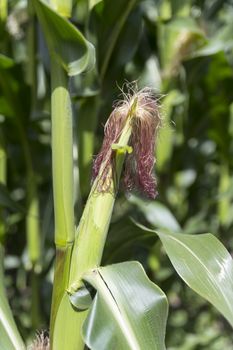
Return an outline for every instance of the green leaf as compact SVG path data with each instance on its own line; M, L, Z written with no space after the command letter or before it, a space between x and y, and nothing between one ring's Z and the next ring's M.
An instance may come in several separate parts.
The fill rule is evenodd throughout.
M130 195L129 201L133 204L137 206L137 207L142 213L145 217L148 222L149 223L154 227L165 229L172 231L179 232L181 231L181 228L179 224L176 219L167 207L157 201L149 200L145 201L136 196L132 195L131 197Z
M2 264L0 265L0 282L1 280L0 287L0 346L1 350L21 350L25 349L25 347L19 333L15 323L13 317L8 301L6 297L3 279L4 279ZM3 250L0 245L0 264L2 263L3 255Z
M110 0L106 0L98 3L92 9L90 21L90 27L93 37L97 37L98 53L98 64L102 81L110 67L110 76L116 68L116 66L125 64L132 56L138 45L138 37L140 36L142 24L140 14L133 11L140 0L130 0L126 2L123 0L118 0L117 2L113 2Z
M88 289L84 286L79 289L75 293L70 296L70 300L73 306L74 305L77 309L81 310L85 310L89 308L92 302L91 294L90 293Z
M54 11L46 4L39 0L33 0L34 6L40 22L44 32L45 36L51 55L57 59L70 76L74 76L90 69L94 66L95 60L95 51L93 45L85 39L79 30L66 19L61 16Z
M186 283L192 289L215 306L229 322L233 327L233 261L230 254L217 238L210 234L191 235L185 234L174 234L167 232L155 232L160 238L167 254L177 272Z
M85 319L87 315L87 311L79 311L73 306L75 302L75 298L71 299L66 291L60 302L58 311L56 315L53 337L52 342L53 349L60 350L68 349L71 350L78 350L84 349L84 343L82 338L79 332ZM87 306L86 301L82 304L84 308ZM79 301L80 304L80 298Z
M165 349L164 339L168 307L166 296L161 290L148 279L141 265L137 262L127 262L99 268L85 274L84 279L94 286L97 292L90 311L83 327L83 333L86 344L90 349L97 350L106 350L117 349L132 350Z

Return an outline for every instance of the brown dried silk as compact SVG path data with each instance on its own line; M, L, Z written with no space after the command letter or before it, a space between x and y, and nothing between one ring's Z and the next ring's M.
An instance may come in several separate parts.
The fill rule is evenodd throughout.
M93 178L95 179L101 170L101 175L98 182L98 190L102 192L108 191L111 185L111 181L114 171L114 165L115 151L111 149L112 144L117 143L126 124L126 120L129 116L131 108L135 100L137 101L136 106L131 117L131 122L132 132L129 140L129 144L132 148L132 153L126 155L125 163L123 173L122 182L124 189L128 192L137 191L145 195L150 198L155 198L157 193L156 188L156 180L153 171L155 160L154 154L157 131L161 121L158 103L154 93L151 89L147 88L133 94L124 94L125 99L117 104L110 116L105 126L104 133L104 138L101 150L95 159L93 167Z

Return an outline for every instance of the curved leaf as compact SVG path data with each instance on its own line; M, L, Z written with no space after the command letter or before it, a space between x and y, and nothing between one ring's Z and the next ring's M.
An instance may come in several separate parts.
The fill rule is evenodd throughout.
M214 305L224 316L233 327L233 261L231 256L224 246L211 234L192 235L182 234L178 234L158 233L166 251L175 269L185 282L195 291Z
M192 289L215 306L229 322L233 327L233 261L231 256L227 250L216 237L211 234L190 235L186 234L173 234L168 232L154 231L160 238L167 254L177 272L186 283Z
M106 350L117 349L132 350L165 349L164 339L168 307L166 296L161 290L148 279L141 265L137 262L126 262L96 269L86 274L83 278L94 286L97 292L90 311L83 327L83 333L86 344L93 350Z
M33 0L34 6L40 22L44 32L45 36L51 55L55 56L70 76L76 75L93 67L95 62L95 53L93 45L85 39L79 30L66 19L62 17L46 4L39 0Z
M56 315L52 342L53 349L59 350L63 350L68 348L70 350L80 350L84 348L84 344L83 340L78 331L80 330L85 319L87 315L87 310L78 311L73 305L75 304L75 297L73 298L69 297L68 293L65 292L60 302L58 311ZM86 302L83 303L83 310L87 306ZM78 298L78 302L80 303L80 298Z

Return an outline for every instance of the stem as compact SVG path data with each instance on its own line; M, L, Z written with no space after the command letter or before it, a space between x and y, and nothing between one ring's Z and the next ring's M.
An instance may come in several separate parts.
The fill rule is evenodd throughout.
M53 334L54 324L57 311L61 298L67 287L69 272L69 265L72 246L74 239L74 219L73 196L73 141L72 116L70 95L67 88L68 84L68 79L66 73L56 60L51 57L52 103L52 158L54 205L55 227L56 260L55 267L54 286L52 300L51 323L51 334Z
M31 90L31 112L34 112L36 106L37 96L37 51L36 24L36 20L34 8L32 2L28 0L28 12L30 20L29 23L27 33L27 49L28 53L27 70L27 80L30 86Z
M54 58L51 69L52 89L52 156L53 178L54 203L55 225L55 244L59 247L65 247L68 243L72 243L74 239L74 223L73 200L73 137L72 116L70 95L67 88L68 80L66 73Z

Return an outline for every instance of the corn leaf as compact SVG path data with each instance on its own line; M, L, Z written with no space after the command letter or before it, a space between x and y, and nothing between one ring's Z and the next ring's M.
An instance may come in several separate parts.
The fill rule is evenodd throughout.
M163 244L164 248L176 271L188 286L216 307L219 311L229 322L233 327L233 261L231 256L227 250L218 239L211 234L204 234L194 235L174 233L158 231L154 231L160 238Z
M90 69L93 67L95 60L95 53L93 45L85 39L79 30L66 19L59 15L50 7L41 1L37 0L32 0L41 25L43 29L50 53L54 57L58 60L70 76L73 76L82 72Z
M93 38L95 38L98 49L98 62L101 79L103 80L109 68L110 77L115 72L111 72L131 59L135 52L138 44L141 33L142 25L140 13L138 11L134 11L137 7L139 0L130 0L126 2L124 0L120 0L116 2L112 2L111 0L106 0L97 3L92 9L90 20L90 26Z
M160 350L165 349L164 338L168 308L166 296L161 290L148 279L141 265L137 262L126 262L96 269L86 274L84 278L98 290L83 328L83 333L85 341L89 348L95 350L127 349L141 350L156 349Z

